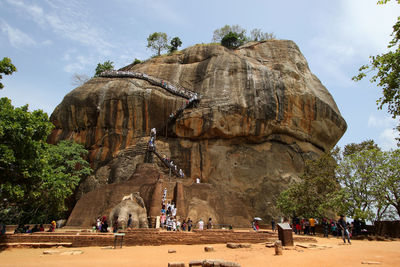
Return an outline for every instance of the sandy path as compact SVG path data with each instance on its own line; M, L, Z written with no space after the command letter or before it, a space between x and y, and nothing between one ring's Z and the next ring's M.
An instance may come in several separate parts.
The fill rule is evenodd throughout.
M245 249L232 249L226 248L225 244L213 244L215 252L203 252L204 245L181 245L147 246L126 247L114 250L95 247L73 248L85 252L80 255L43 255L43 251L49 249L10 249L0 252L0 266L66 266L70 267L87 266L167 266L169 262L185 262L187 267L190 260L203 259L222 259L239 263L243 266L336 266L369 266L361 264L362 261L382 262L381 266L400 266L400 241L392 242L362 241L354 240L352 245L341 245L340 239L332 238L328 239L318 238L318 245L328 245L333 247L324 250L314 249L284 250L282 256L274 256L274 248L267 248L262 244L253 244L251 248ZM167 249L174 249L178 252L170 255ZM72 248L62 248L53 250L70 251Z

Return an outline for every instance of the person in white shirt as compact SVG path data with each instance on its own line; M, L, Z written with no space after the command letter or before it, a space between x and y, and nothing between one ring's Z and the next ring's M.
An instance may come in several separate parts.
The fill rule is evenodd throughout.
M198 228L199 230L203 230L204 228L204 223L201 218L198 223Z

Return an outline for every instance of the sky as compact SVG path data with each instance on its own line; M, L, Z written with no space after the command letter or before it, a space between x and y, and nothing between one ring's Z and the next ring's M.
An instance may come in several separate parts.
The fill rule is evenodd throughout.
M400 13L400 5L393 1L386 5L376 5L377 0L279 0L249 0L245 1L229 0L205 0L201 1L187 0L67 0L0 0L0 58L9 57L18 70L10 76L3 76L2 82L6 87L0 91L0 97L9 97L15 107L29 104L30 110L41 109L50 115L66 94L74 89L71 78L75 73L93 76L97 63L112 60L117 69L129 64L136 58L143 60L152 56L153 52L146 48L146 39L152 32L165 32L171 37L179 36L183 43L182 48L211 41L214 30L225 25L239 25L249 31L255 28L274 33L277 39L294 40L307 60L310 68L332 94L341 113L348 125L348 129L338 144L341 148L347 144L372 139L386 150L396 148L396 133L393 129L400 121L392 119L385 109L378 111L376 101L381 95L381 89L367 79L356 83L351 80L361 65L369 63L369 56L387 51L387 45L391 38L392 27Z

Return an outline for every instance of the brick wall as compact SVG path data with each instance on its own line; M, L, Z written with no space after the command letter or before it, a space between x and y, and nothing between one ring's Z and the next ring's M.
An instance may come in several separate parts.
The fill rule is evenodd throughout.
M277 239L277 235L269 232L237 232L230 230L212 230L193 232L172 232L158 231L154 229L139 229L126 232L123 244L127 246L142 245L184 244L188 245L197 244L212 244L232 242L237 243L259 243L273 241ZM72 247L95 246L108 246L113 245L114 237L113 233L59 233L54 233L17 234L8 234L0 237L0 244L13 243L72 243ZM313 242L313 238L303 237L295 237L294 240L299 242L303 241L308 242Z

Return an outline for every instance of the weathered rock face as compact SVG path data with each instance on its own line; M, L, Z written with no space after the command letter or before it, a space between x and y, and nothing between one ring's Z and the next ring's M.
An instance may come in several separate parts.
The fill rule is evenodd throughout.
M232 51L218 45L198 45L168 56L159 57L140 64L127 66L121 70L140 72L177 84L202 95L201 102L197 107L185 110L168 131L168 138L157 138L157 151L169 156L182 168L189 179L201 178L203 182L210 183L224 199L233 194L235 199L227 201L221 200L229 211L229 202L234 208L219 218L219 223L234 223L255 215L267 218L276 214L274 205L277 194L302 172L305 159L314 158L335 145L346 129L346 124L330 94L314 74L310 72L307 62L293 41L272 40L259 43L251 43ZM103 184L118 183L129 180L138 163L142 163L151 127L163 130L170 113L178 109L186 100L144 80L132 78L95 78L70 92L52 114L51 119L56 127L49 139L53 143L63 139L71 139L84 144L90 151L89 160L97 172L80 186L82 193L99 187ZM188 203L213 207L206 198L198 198L185 187ZM237 210L242 205L246 211Z

